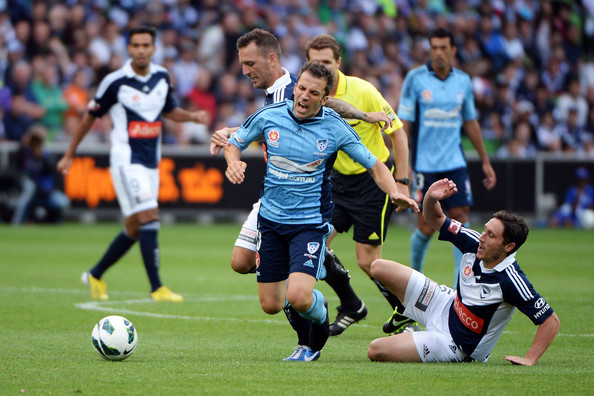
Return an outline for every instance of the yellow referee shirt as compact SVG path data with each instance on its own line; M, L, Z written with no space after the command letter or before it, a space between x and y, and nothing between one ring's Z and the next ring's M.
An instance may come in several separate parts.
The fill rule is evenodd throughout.
M354 106L364 112L385 112L393 121L392 127L388 127L384 132L388 135L392 134L397 130L404 126L392 108L372 84L359 78L351 76L345 76L342 72L338 70L338 81L336 93L334 97L342 100ZM351 125L361 138L363 144L382 162L386 162L391 154L386 146L381 132L381 128L378 123L373 124L354 119L345 120ZM337 158L333 168L345 175L361 174L367 170L359 164L356 163L342 151L338 151Z

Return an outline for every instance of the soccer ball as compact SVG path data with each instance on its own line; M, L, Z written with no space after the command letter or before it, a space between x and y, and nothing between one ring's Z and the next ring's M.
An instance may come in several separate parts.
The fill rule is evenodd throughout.
M97 352L104 358L108 360L123 360L130 356L136 348L138 338L136 329L130 321L122 316L112 315L101 319L94 327L92 331L92 343Z

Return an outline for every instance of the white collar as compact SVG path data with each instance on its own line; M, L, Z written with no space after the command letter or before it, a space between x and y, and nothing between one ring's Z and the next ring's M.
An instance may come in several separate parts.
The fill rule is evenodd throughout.
M485 269L483 261L481 260L480 264L483 271L495 271L500 272L504 271L507 267L511 265L516 261L515 257L517 252L514 252L508 256L502 261L493 268L491 269Z
M280 88L282 88L286 86L291 80L291 76L288 70L283 67L284 74L273 83L273 85L266 89L266 94L271 94L273 93Z
M147 75L143 76L140 75L135 72L131 65L132 61L131 59L128 59L125 63L122 68L126 76L130 78L135 78L141 81L147 81L156 70L155 71L155 66L152 62L150 63L149 64L149 72Z

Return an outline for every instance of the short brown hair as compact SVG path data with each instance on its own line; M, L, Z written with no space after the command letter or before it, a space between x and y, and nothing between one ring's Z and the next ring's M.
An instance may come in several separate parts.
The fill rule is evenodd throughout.
M317 50L321 50L326 48L330 48L332 50L335 60L339 60L341 57L341 49L340 45L336 39L332 36L328 34L321 34L312 38L306 45L306 55L309 60L309 50L312 49Z
M502 210L494 213L492 217L501 221L504 225L503 238L503 244L515 243L515 247L508 253L508 255L517 251L526 240L529 232L529 229L523 218L519 215Z
M259 52L265 57L270 53L274 53L280 64L281 54L281 48L279 42L273 34L265 30L258 28L256 28L240 36L236 43L236 48L239 49L247 47L250 43L254 42L258 48Z
M331 71L325 66L319 62L315 62L307 61L301 68L297 80L299 81L300 77L304 72L308 72L315 78L321 79L326 81L326 86L324 90L324 96L328 96L330 94L330 90L333 84L333 76Z

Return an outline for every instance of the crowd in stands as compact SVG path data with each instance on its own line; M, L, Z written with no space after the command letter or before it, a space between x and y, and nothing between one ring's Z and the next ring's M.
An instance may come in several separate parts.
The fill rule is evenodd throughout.
M304 61L304 45L314 35L325 32L337 37L344 49L342 67L347 74L361 77L372 82L395 109L398 105L402 83L407 71L428 61L428 35L436 27L446 27L454 33L457 46L456 65L472 77L479 120L488 151L495 156L528 158L541 151L594 159L594 0L559 1L517 0L175 0L63 0L59 1L13 0L0 2L0 140L20 140L34 124L46 127L48 141L69 141L100 81L106 74L120 67L127 58L127 30L144 23L158 28L157 51L153 59L170 70L178 99L185 109L206 109L212 118L209 126L165 123L164 143L173 144L207 144L213 131L223 126L236 126L263 103L263 97L241 73L235 43L241 34L257 26L277 35L282 47L282 65L295 74ZM90 142L107 142L110 128L109 116L97 121L86 140Z

